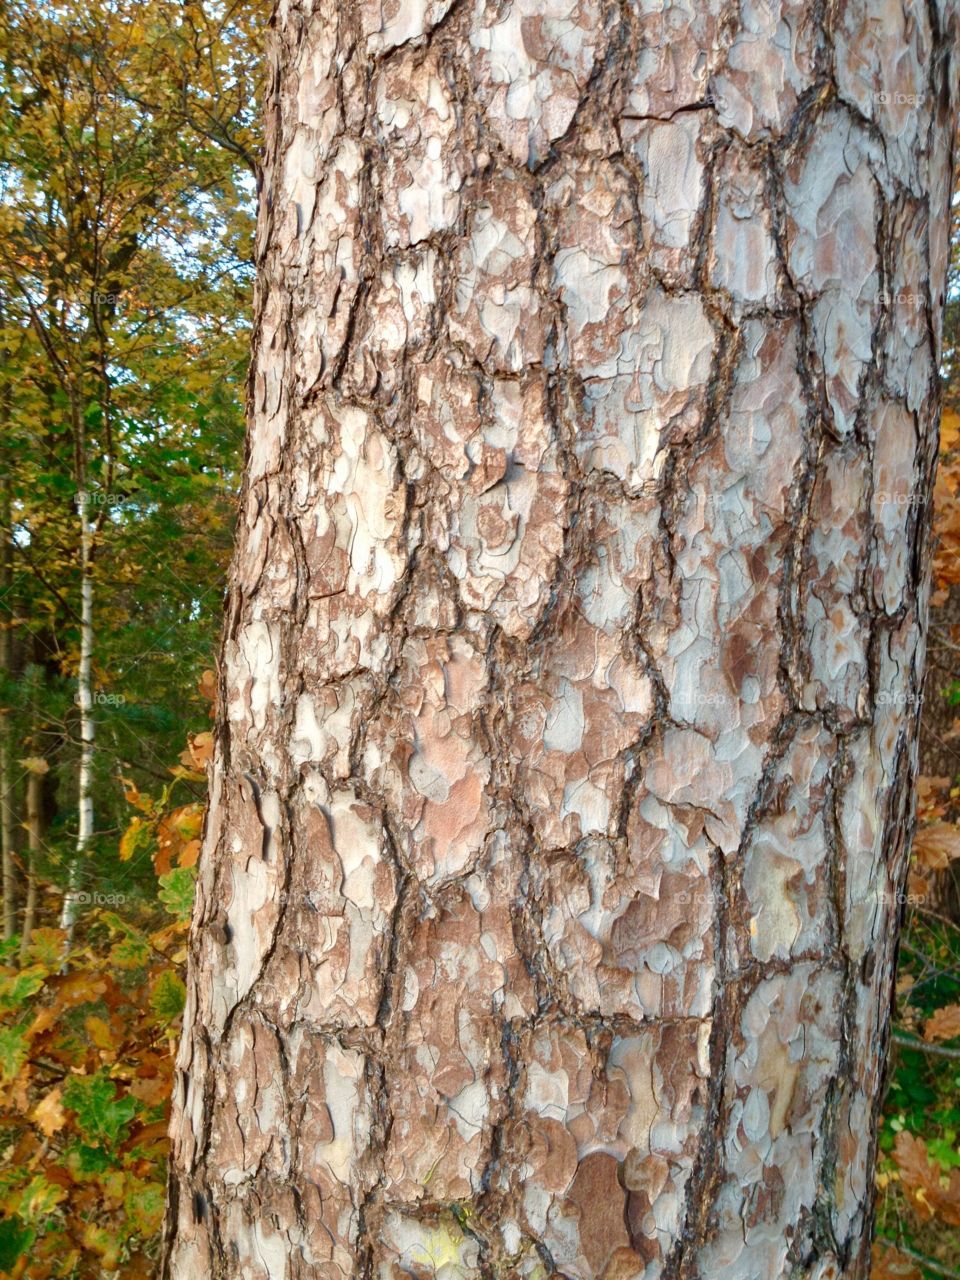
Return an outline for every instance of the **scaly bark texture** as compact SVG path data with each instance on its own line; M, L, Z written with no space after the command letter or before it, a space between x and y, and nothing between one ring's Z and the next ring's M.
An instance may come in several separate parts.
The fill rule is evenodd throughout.
M172 1280L427 1277L766 1280L867 1275L875 1129L910 812L921 667L956 75L957 1L680 0L303 0L278 6L259 239L259 293L246 476L223 647L220 718L175 1097L167 1272Z

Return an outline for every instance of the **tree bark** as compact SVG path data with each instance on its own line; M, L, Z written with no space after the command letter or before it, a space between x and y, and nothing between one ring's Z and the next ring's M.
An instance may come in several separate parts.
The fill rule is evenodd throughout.
M16 784L13 777L13 747L9 708L3 705L0 709L0 873L2 877L3 907L3 938L8 941L15 935L17 927L17 891L16 856L14 834L16 827ZM6 473L0 480L0 596L9 616L0 620L0 670L7 681L12 677L12 602L13 576L10 477Z
M78 767L78 824L74 858L70 865L67 886L61 909L59 926L65 935L65 954L69 954L72 945L78 909L82 901L81 886L85 859L94 830L93 779L95 728L93 716L93 605L94 597L93 564L96 522L90 516L90 496L85 490L86 469L83 434L79 433L77 477L80 485L77 502L80 531L81 608L80 617L80 645L77 680L77 702L79 707L80 753Z
M166 1270L168 1277L474 1277L766 1280L868 1275L875 1137L908 838L923 655L956 77L957 6L712 0L690 7L541 0L281 2L275 15L246 467L220 670L220 709L174 1101Z
M36 765L28 771L26 793L26 826L28 841L26 860L26 895L24 907L20 947L20 960L25 963L36 921L38 900L37 867L42 847L42 835L43 810L42 805L45 769Z

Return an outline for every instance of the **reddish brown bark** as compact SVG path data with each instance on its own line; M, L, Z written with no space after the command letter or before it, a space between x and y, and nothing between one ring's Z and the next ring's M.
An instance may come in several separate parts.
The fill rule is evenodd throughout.
M874 1138L907 839L927 593L926 563L956 72L957 4L807 6L805 0L653 6L582 0L350 0L278 7L259 246L259 294L248 454L221 669L221 707L175 1099L168 1269L170 1278L429 1277L765 1280L866 1275Z

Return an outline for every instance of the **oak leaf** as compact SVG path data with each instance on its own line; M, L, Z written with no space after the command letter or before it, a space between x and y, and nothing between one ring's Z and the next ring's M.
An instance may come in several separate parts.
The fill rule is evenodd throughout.
M960 1035L960 1005L954 1004L935 1011L926 1022L923 1037L925 1041L932 1042L952 1039Z
M954 1168L946 1179L941 1175L940 1165L930 1160L925 1142L904 1131L897 1135L894 1150L894 1157L899 1170L902 1184L920 1217L927 1220L937 1215L949 1225L960 1226L960 1169Z
M66 1125L66 1115L61 1103L61 1089L59 1085L46 1094L33 1110L32 1117L46 1137L51 1137Z
M952 823L936 822L919 830L914 839L914 855L919 865L933 869L943 869L960 856L960 827Z

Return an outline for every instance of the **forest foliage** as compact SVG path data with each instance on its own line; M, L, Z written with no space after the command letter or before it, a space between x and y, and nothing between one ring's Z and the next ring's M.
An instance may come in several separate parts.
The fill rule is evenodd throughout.
M37 1279L154 1276L165 1195L168 1103L184 996L184 963L210 756L215 653L242 450L265 6L260 0L112 0L107 6L10 0L0 17L0 72L6 109L0 129L0 776L4 905L0 943L0 1275ZM922 777L918 786L919 833L906 901L893 1064L881 1136L875 1278L960 1275L960 920L954 877L960 862L960 764L950 776ZM935 599L942 608L960 591L960 262L955 241L944 363L946 405L936 509ZM93 590L93 838L77 852L80 743L78 696L81 577L88 573ZM69 948L60 909L72 884L81 909ZM960 659L957 682L926 695L960 706ZM82 555L83 515L94 540L88 565ZM960 650L960 626L945 623L945 642Z

